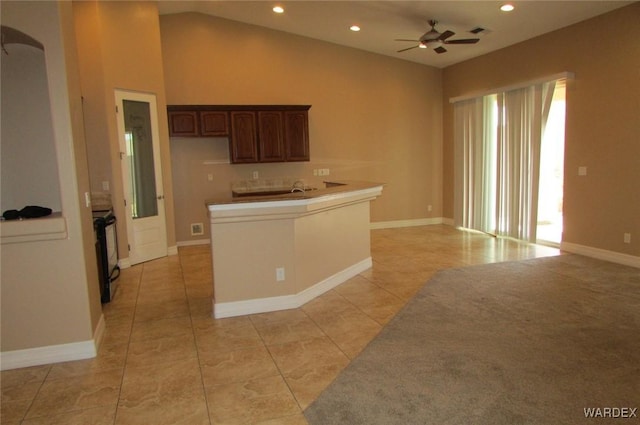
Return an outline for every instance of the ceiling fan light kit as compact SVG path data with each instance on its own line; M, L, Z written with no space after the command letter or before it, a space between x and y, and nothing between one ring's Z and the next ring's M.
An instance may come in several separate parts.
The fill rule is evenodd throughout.
M396 41L404 41L417 42L417 45L398 50L398 53L417 48L432 48L437 54L445 53L447 50L442 46L449 44L474 44L478 42L480 38L462 39L449 40L449 38L456 34L448 30L442 33L439 32L434 28L438 21L430 20L431 29L420 37L418 40L402 39L396 39Z

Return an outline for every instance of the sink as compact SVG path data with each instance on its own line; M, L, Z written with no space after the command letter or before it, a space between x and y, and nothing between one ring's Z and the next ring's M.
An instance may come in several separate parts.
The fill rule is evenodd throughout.
M232 191L232 197L246 197L253 196L251 197L260 196L274 196L287 194L304 193L300 190L292 191L292 189L286 188L277 188L279 189L266 190L244 191L240 192ZM315 190L318 189L313 187L304 188L304 192Z

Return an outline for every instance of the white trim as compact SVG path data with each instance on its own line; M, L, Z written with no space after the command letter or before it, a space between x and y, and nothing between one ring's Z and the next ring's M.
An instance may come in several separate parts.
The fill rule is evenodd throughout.
M456 225L455 224L455 222L453 218L446 218L446 217L442 219L442 224L452 226Z
M183 241L178 241L177 244L178 247L189 246L203 245L207 245L211 242L210 238L206 238L208 239L199 239Z
M118 260L118 264L120 268L121 269L125 269L131 267L131 263L128 257L124 258L119 258Z
M320 203L324 203L359 196L371 196L375 197L380 195L382 191L382 185L372 187L342 192L332 193L315 197L301 197L298 199L289 199L283 198L266 201L258 201L238 202L215 204L209 204L208 208L210 212L273 208L277 208L281 209L289 207L304 206L308 206ZM292 195L297 197L299 195Z
M41 347L5 352L0 353L0 370L7 370L40 365L61 362L79 360L96 357L104 336L105 328L105 322L104 315L101 313L99 321L94 332L93 339L89 341Z
M433 218L427 218L417 219L401 220L378 222L374 222L370 223L370 229L381 229L392 228L411 227L418 226L431 225L442 224L444 219L441 217L437 217Z
M35 219L21 220L4 220L0 222L0 244L19 243L53 240L66 239L68 235L67 230L66 219L58 211L49 216Z
M94 358L97 354L96 344L93 340L56 345L4 352L0 353L0 370L6 370L54 363Z
M567 242L563 242L559 245L561 250L594 258L628 266L640 268L640 257L591 247Z
M490 89L450 98L448 103L455 103L489 95L523 88L538 84L564 79L574 79L576 75L572 72L563 72L555 74L549 76L531 80L497 88Z
M320 295L334 288L340 284L366 270L372 267L372 257L367 258L321 281L297 294L265 298L246 300L234 302L218 303L213 302L213 314L216 319L222 318L290 309L297 308Z
M168 246L167 249L167 255L172 256L172 255L176 255L178 254L178 250L177 245L173 245L175 246Z
M98 352L104 336L104 332L106 327L105 322L104 315L102 314L101 313L99 321L94 332L93 340L96 352L97 353Z

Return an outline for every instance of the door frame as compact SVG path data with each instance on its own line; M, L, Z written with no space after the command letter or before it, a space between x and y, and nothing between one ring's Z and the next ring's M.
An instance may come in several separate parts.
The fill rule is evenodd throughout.
M117 132L118 130L118 143L123 189L124 206L128 245L128 265L134 265L146 261L167 256L168 254L166 216L165 207L159 132L157 103L156 94L119 89L115 89ZM128 166L124 161L127 152L125 139L124 108L124 100L143 102L149 103L151 131L157 199L157 217L161 231L160 246L152 256L146 255L140 251L136 245L134 220L131 215L132 194L131 187L132 181Z

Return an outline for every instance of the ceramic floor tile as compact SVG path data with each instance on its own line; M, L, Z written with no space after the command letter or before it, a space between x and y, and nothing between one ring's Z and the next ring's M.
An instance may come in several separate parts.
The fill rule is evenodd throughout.
M119 425L140 424L192 424L196 425L209 423L206 401L197 359L193 358L163 364L162 367L152 366L128 367L122 382L122 388L115 423Z
M318 337L323 337L325 333L308 317L305 314L303 318L265 323L260 325L256 325L256 329L267 346L285 343L295 341L305 340Z
M1 419L0 423L9 423L13 422L18 423L22 419L23 419L33 399L34 399L43 383L41 382L32 382L19 385L8 387L3 386L1 394Z
M45 417L41 417L23 421L22 425L102 425L113 425L115 417L116 405L87 409L55 415L49 415Z
M203 378L205 387L217 385L249 381L255 379L279 375L279 372L268 350L263 345L258 347L232 351L224 352L201 353L199 358L201 371Z
M339 363L320 367L308 368L301 368L285 377L285 379L302 410L306 409L326 388L338 375L349 362Z
M196 329L196 339L198 351L203 354L215 352L222 352L254 347L263 346L262 340L253 325L249 322L248 324L241 326L215 327L210 327L204 330L200 328Z
M299 374L313 369L335 365L345 366L348 362L346 355L327 337L299 341L284 344L271 346L268 348L280 370L285 377Z
M43 383L50 370L52 365L42 365L10 370L5 370L0 373L0 385L3 390L6 388L22 385L33 383Z
M159 304L174 301L186 300L186 293L184 285L171 287L164 287L149 289L142 289L139 294L137 302L139 305L144 304Z
M382 328L382 326L376 322L372 323L368 322L359 322L350 326L344 324L330 325L322 329L349 359L355 358L369 343L372 339L376 337ZM346 330L343 328L349 328Z
M186 298L178 300L168 301L162 303L144 304L139 304L136 306L134 322L153 320L157 320L176 317L187 316L189 315L189 306Z
M116 345L101 345L98 354L95 358L59 363L53 365L47 379L48 380L76 377L84 375L88 375L100 373L110 373L114 375L122 375L125 363L128 347L128 340L122 344Z
M306 418L301 414L291 416L281 417L269 420L257 422L255 425L308 425Z
M212 423L237 424L251 424L277 418L301 414L301 409L282 377L278 375L244 382L210 387L207 390L207 399Z
M79 377L59 379L44 382L27 413L26 418L30 419L38 417L44 417L97 407L115 406L117 402L122 378L120 374L106 372Z
M252 323L257 326L266 325L274 322L278 322L296 320L304 319L307 317L304 312L299 309L290 309L286 310L255 314L248 316Z
M130 343L126 361L126 368L133 367L140 367L153 364L164 368L164 364L181 360L197 358L197 354L194 337L191 333L182 335L141 341L135 341Z
M136 342L169 337L175 337L194 333L193 332L190 316L183 316L181 317L177 317L165 319L161 319L152 321L142 321L134 323L131 334L131 342Z

